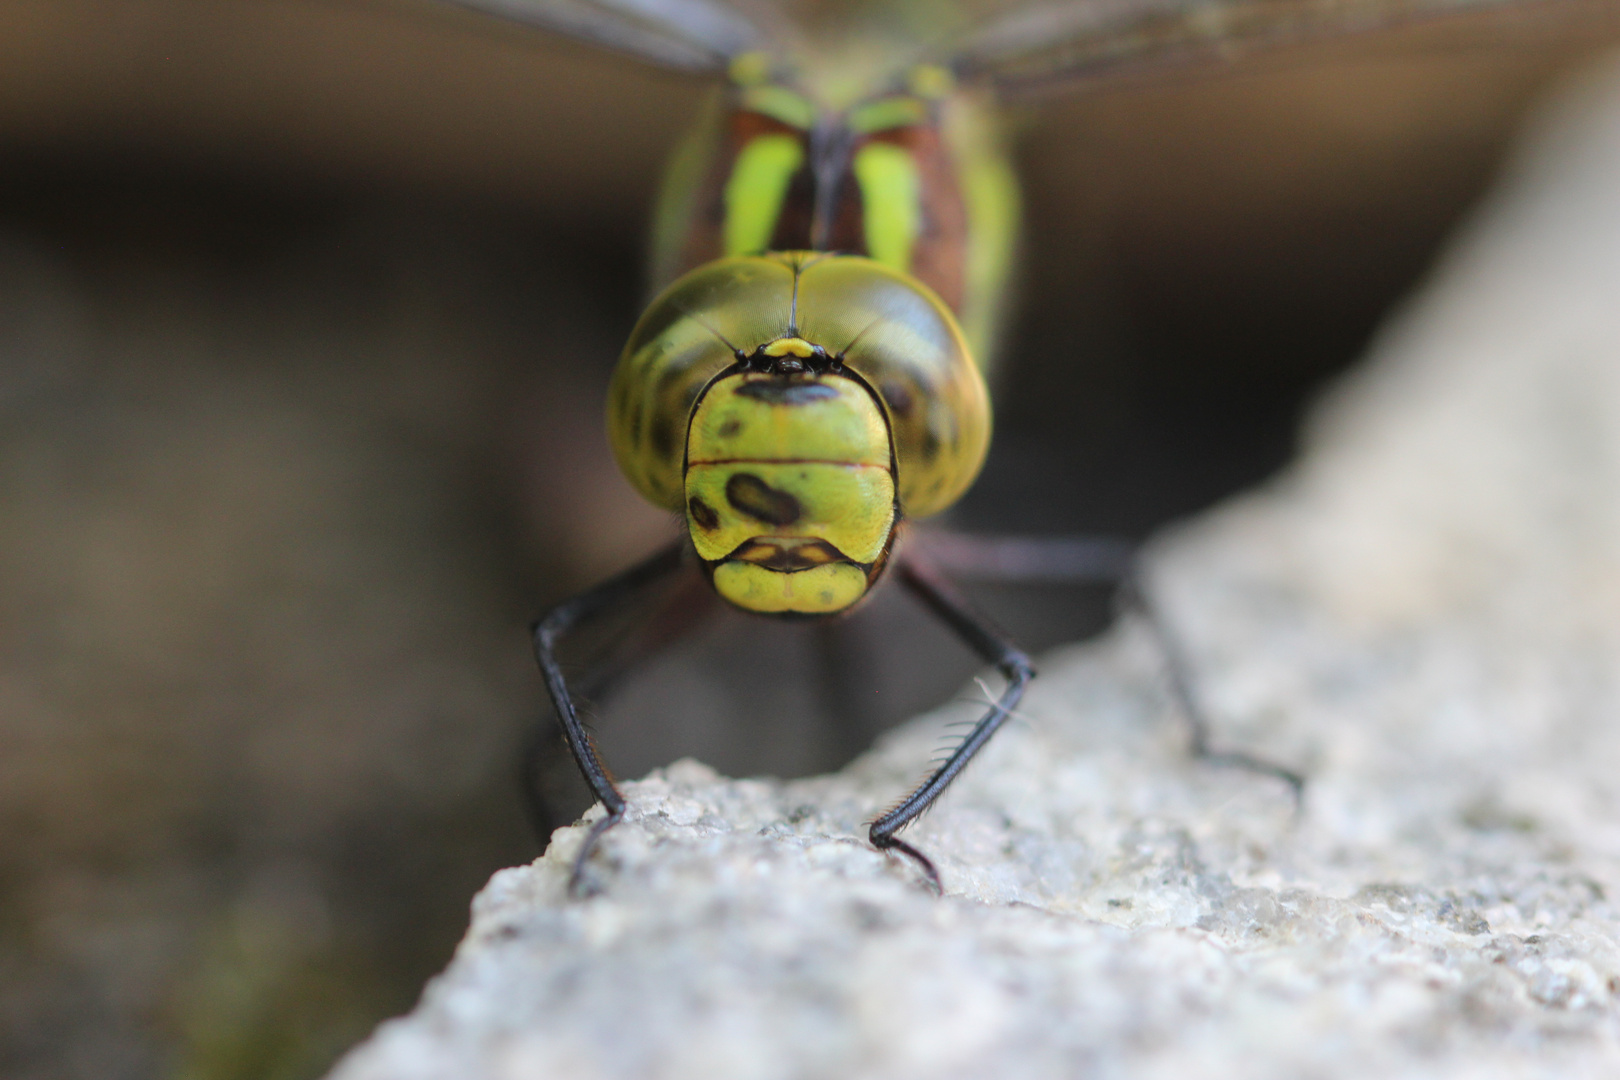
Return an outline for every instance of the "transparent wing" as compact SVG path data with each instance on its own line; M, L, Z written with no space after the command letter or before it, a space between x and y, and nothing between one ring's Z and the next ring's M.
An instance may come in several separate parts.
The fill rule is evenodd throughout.
M670 69L696 73L719 72L737 54L767 46L767 36L754 21L733 6L714 0L441 0L446 3L600 45Z
M1261 48L1327 35L1373 29L1440 16L1506 14L1523 10L1575 13L1596 17L1611 31L1620 25L1620 0L1038 0L1017 5L992 1L987 12L953 49L955 67L962 77L987 79L1013 95L1059 87L1110 72L1230 57Z

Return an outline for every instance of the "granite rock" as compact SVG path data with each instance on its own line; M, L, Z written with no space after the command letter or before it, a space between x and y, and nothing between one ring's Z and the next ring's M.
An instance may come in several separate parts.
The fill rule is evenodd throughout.
M584 901L565 896L569 864L590 820L559 831L543 859L497 874L476 900L466 941L411 1015L388 1023L336 1068L334 1080L1079 1077L1620 1076L1620 545L1620 72L1591 74L1539 119L1511 171L1422 291L1379 337L1366 364L1317 408L1300 462L1275 482L1160 540L1151 585L1185 644L1219 741L1295 765L1311 778L1299 812L1279 782L1191 760L1149 636L1128 619L1102 641L1049 654L1019 716L907 838L937 859L947 894L935 899L910 863L869 848L862 825L912 782L954 723L983 708L984 686L902 728L840 774L798 781L730 780L687 760L626 786L630 818L605 838Z

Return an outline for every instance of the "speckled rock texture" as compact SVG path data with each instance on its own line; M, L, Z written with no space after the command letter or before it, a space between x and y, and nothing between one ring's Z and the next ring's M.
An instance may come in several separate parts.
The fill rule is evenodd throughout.
M565 898L568 865L584 827L561 829L544 859L499 873L475 902L466 942L411 1016L386 1024L337 1068L336 1080L807 1078L1620 1077L1620 77L1593 75L1536 125L1516 165L1416 301L1386 329L1367 364L1316 411L1301 462L1268 489L1229 505L1157 545L1152 585L1186 646L1220 741L1298 766L1311 778L1300 814L1279 782L1191 761L1144 628L1127 621L1101 642L1049 655L1020 716L907 838L937 858L947 894L936 900L906 861L870 849L862 826L912 780L955 722L982 709L982 688L903 728L840 774L803 781L729 780L685 761L628 786L630 819L606 838L585 901Z

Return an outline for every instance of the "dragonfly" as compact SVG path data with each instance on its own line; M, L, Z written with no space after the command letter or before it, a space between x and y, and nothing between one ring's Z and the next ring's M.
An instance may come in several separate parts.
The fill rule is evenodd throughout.
M445 0L714 82L711 98L670 160L653 223L650 304L630 333L608 388L607 433L620 469L643 498L682 517L685 535L636 566L555 607L534 625L534 647L566 744L603 813L575 853L570 890L581 891L589 857L628 808L582 720L557 650L578 627L636 600L692 565L725 603L749 613L779 619L832 619L857 606L891 576L1006 679L990 708L921 783L868 825L871 845L911 859L937 892L942 886L933 860L898 834L934 803L1013 714L1036 671L1029 656L973 609L951 576L1113 583L1154 630L1195 756L1280 778L1299 796L1300 775L1244 752L1214 750L1178 645L1148 600L1132 544L1104 539L933 536L920 544L908 524L946 512L973 485L988 452L993 424L989 391L1020 225L1019 191L999 110L1005 102L1082 86L1100 77L1219 59L1304 38L1522 5L1524 0L810 0Z

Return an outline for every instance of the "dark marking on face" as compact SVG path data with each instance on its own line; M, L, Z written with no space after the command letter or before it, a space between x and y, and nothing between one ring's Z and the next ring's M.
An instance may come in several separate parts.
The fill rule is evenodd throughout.
M888 380L881 384L880 393L894 415L903 418L909 414L913 405L912 395L903 383L897 380Z
M778 572L789 573L837 562L849 562L846 556L834 546L824 541L799 543L789 546L763 539L755 538L740 545L726 558L751 563Z
M761 379L743 383L737 390L736 394L776 405L795 406L838 397L840 392L834 387L816 381Z
M719 437L728 439L734 437L739 434L743 426L741 421L733 418L726 421L720 426L717 433Z
M719 527L720 521L718 513L698 496L692 496L688 502L688 511L690 519L705 531L712 531Z
M771 487L759 477L750 473L736 473L728 479L725 490L727 500L734 509L757 520L776 526L787 526L799 520L803 512L800 501L790 493Z

